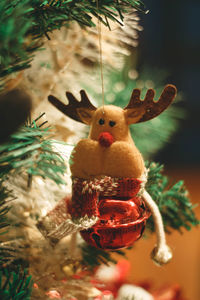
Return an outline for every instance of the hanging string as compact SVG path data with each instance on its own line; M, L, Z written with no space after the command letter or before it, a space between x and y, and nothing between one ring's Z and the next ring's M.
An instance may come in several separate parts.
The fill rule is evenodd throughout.
M102 49L102 35L101 26L100 17L98 14L98 25L97 23L98 33L99 49L99 60L100 66L101 82L102 96L102 100L103 112L104 114L104 83L103 70L103 66ZM97 0L97 10L99 10L99 0Z

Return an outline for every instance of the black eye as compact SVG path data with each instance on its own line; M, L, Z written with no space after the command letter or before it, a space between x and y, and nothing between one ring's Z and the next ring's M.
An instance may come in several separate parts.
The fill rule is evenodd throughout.
M109 124L111 127L115 126L116 122L114 121L110 121Z
M101 118L99 121L99 124L102 125L105 123L105 120Z

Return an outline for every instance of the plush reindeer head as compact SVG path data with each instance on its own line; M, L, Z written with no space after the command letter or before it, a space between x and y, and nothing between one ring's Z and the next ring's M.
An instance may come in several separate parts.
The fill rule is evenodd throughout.
M130 139L128 125L150 120L162 113L172 102L176 94L176 87L172 85L167 85L164 89L158 101L154 102L154 97L155 93L153 89L149 89L146 94L144 100L140 100L140 89L135 89L133 90L129 103L124 109L111 105L107 105L97 108L93 106L84 90L80 90L81 97L81 101L78 101L71 92L67 92L66 95L69 101L69 105L65 105L52 95L48 98L50 102L66 115L75 120L91 126L89 138L93 140L98 140L102 146L108 147L115 141L126 141Z

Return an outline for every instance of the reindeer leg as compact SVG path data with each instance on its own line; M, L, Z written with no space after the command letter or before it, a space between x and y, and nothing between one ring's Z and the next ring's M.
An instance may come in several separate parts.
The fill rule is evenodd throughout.
M153 250L151 254L153 261L160 265L162 265L168 263L172 258L172 252L170 248L168 246L166 242L165 234L164 229L162 218L159 210L158 207L149 194L145 189L142 197L149 208L152 214L154 221L157 239L157 243L156 247Z

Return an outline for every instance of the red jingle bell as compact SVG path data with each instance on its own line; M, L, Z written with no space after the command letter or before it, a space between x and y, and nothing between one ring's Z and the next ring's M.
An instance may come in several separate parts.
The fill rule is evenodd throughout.
M115 250L131 246L134 242L140 238L145 228L146 221L151 214L146 210L142 203L140 207L137 203L139 199L133 198L128 200L118 199L103 198L99 200L99 219L97 223L89 229L81 231L81 235L86 242L95 247L108 250Z
M103 183L104 187L102 188L102 181L93 183L79 180L73 187L73 197L75 201L68 205L69 211L73 217L78 218L85 215L98 217L98 220L95 225L88 229L80 232L84 240L91 245L97 248L108 250L114 250L129 247L137 240L141 237L146 225L146 221L149 217L150 213L141 197L137 196L141 182L136 179L129 179L117 179L112 190L111 189L106 181ZM95 183L97 187L101 186L101 190L97 192L95 188Z

